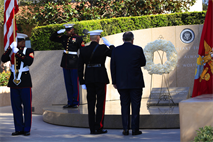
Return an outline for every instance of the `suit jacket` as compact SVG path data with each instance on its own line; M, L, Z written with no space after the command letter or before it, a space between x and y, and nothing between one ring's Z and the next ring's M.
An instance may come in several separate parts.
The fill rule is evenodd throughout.
M119 89L128 89L141 88L145 87L144 81L143 78L143 74L141 68L143 66L145 66L146 62L145 55L144 57L143 49L140 47L132 44L128 42L125 42L124 44L117 47L113 50L111 60L111 70L112 84L116 84L118 90Z
M21 62L25 63L24 64L23 67L29 66L33 63L34 57L34 53L33 49L29 48L27 48L25 56L23 53L23 47L21 47L18 52L17 52L15 56L16 58L16 67L18 71L20 68ZM30 73L31 72L27 71L22 73L20 80L21 78L21 83L18 85L17 85L13 82L14 76L12 71L11 74L9 81L8 86L8 87L17 88L25 88L32 87L32 83ZM14 53L12 53L12 50L9 46L3 55L2 54L1 61L4 63L8 61L11 61L11 64L14 65Z
M52 34L50 38L51 41L62 43L64 50L73 52L77 52L82 46L81 45L83 41L82 37L79 36L75 34L70 37L66 35L58 36L57 32L56 32ZM63 53L62 60L61 59L61 64L60 66L67 69L77 69L78 65L78 56L76 55L69 54Z
M91 60L90 59L92 53L94 49L98 44L97 42L91 42L91 44L80 49L78 72L78 73L80 84L97 83L104 83L108 84L109 82L108 76L107 73L105 66L105 61L107 56L110 57L111 57L112 50L114 47L115 46L110 46L110 50L106 45L99 45L94 53L94 54ZM88 64L101 64L101 67L88 67ZM85 76L84 73L84 66L85 68ZM83 65L86 64L86 66Z

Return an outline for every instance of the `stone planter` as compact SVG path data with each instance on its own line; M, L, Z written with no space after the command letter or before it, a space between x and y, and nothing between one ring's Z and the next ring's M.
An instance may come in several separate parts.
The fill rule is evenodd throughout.
M0 107L3 106L10 106L11 105L10 96L10 88L6 86L0 86Z

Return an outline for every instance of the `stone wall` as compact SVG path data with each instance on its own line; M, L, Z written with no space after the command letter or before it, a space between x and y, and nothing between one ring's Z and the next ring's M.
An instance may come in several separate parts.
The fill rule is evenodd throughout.
M141 30L133 31L134 37L134 44L141 46L143 48L150 42L156 40L160 38L170 41L174 44L178 53L178 62L177 66L174 71L170 72L170 73L167 77L169 84L170 87L189 87L191 92L193 88L193 87L196 64L196 62L198 53L200 38L202 30L202 25L190 25L186 26L176 26L156 28ZM143 97L149 97L150 92L150 88L157 88L161 87L162 76L160 75L153 75L152 78L152 86L151 83L151 75L149 75L147 71L142 68L143 74L144 75L145 87L143 91ZM183 30L188 28L192 30L194 33L194 39L191 43L187 44L188 43L183 43L180 38L180 35ZM110 42L116 46L121 44L123 43L122 39L122 35L123 33L119 34L117 34L107 37L106 37ZM108 85L108 93L107 100L119 99L119 95L115 89L114 90L112 84ZM109 76L110 76L110 59L107 59L106 63ZM156 53L154 57L154 63L159 63L159 57L157 53ZM164 63L166 60L166 54L164 54ZM164 88L165 84L163 84Z
M5 86L0 86L0 107L3 106L10 106L11 105L10 94L10 88Z
M63 52L62 50L56 50L54 51L35 51L34 59L34 63L33 64L30 68L30 70L32 78L33 87L32 88L32 107L34 107L34 112L37 113L41 113L43 112L43 108L48 106L55 105L67 104L67 100L65 87L62 68L60 66L61 59ZM84 104L86 102L84 93L81 92L82 91L80 88L81 99L80 100L80 104Z

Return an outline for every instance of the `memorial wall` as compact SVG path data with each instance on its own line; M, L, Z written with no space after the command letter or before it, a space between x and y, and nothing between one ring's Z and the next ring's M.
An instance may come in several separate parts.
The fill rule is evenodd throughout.
M165 75L170 87L189 87L191 92L193 88L196 64L198 53L200 38L202 31L202 25L188 25L186 26L180 26L164 27L156 28L141 30L133 31L134 37L134 44L142 47L143 48L150 42L160 39L171 41L175 47L178 53L178 60L177 67L171 72L167 75ZM152 75L152 86L151 83L151 75L147 71L142 68L145 83L145 87L143 91L143 98L149 97L150 93L150 88L158 88L162 86L165 87L164 79L162 84L162 75ZM123 33L119 33L121 34L117 34L110 36L106 37L110 42L116 46L123 43L122 38ZM119 99L119 95L110 83L108 86L107 100ZM154 54L154 63L156 64L161 62L160 57L156 51ZM109 76L110 76L110 58L108 58L106 64ZM163 64L167 60L165 51L164 54L161 51L160 54L163 55Z
M134 44L142 47L143 48L150 42L160 39L171 41L174 45L178 53L178 60L177 67L173 71L169 73L166 77L169 83L169 87L189 87L192 92L193 86L195 73L196 63L198 53L200 38L202 31L203 25L185 25L183 26L176 26L155 28L132 31L134 35ZM66 91L65 89L63 76L62 69L60 65L61 58L63 51L60 50L56 51L35 51L35 59L33 64L30 68L32 76L33 86L33 99L32 105L34 108L34 113L42 113L42 108L54 105L61 105L67 103ZM143 98L147 98L150 94L150 89L155 88L161 87L162 81L162 75L155 75L151 76L147 71L142 68L145 83L145 87L143 91ZM106 62L106 66L110 82L107 86L107 93L106 100L109 101L118 100L120 96L116 90L111 83L110 64L110 58L107 58ZM111 36L105 36L108 41L116 46L123 44L122 37L123 33L119 33ZM86 90L80 89L80 104L86 104ZM154 63L160 63L159 53L155 52L154 57ZM166 56L166 52L163 55L163 62L167 61ZM166 85L163 83L163 88ZM100 44L103 43L101 39ZM151 83L151 77L152 79L152 86Z

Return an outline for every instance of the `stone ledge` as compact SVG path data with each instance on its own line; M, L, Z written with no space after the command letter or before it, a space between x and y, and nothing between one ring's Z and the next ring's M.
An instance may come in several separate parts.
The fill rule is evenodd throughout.
M6 86L0 86L0 107L3 106L10 106L11 105L10 96L10 88Z
M142 103L140 111L140 123L139 128L146 129L170 129L179 128L179 108L177 107L150 107L148 110L145 103L148 100L142 100ZM52 124L65 126L74 127L89 127L88 122L88 110L87 105L81 105L77 108L72 108L64 109L63 110L62 105L55 105L57 106L46 107L48 108L43 108L43 121ZM104 124L104 128L120 129L124 128L122 126L122 120L121 111L120 100L116 100L118 101L106 101L105 111Z
M0 86L0 94L3 93L10 93L10 88L6 86Z

